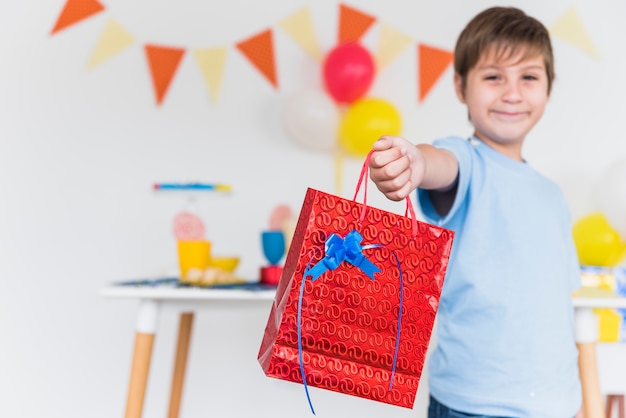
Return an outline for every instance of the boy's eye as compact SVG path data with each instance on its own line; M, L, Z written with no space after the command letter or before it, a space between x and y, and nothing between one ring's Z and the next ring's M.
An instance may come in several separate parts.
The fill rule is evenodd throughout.
M526 75L524 75L523 78L525 80L534 81L532 80L537 80L538 78L537 76L528 74Z
M497 75L487 75L483 78L486 80L498 80L501 78Z

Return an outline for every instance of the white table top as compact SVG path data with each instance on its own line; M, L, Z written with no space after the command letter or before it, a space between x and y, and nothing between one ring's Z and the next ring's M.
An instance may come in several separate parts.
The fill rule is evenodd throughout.
M164 278L162 279L146 280L113 284L105 287L100 290L101 295L108 298L121 298L163 300L193 301L208 300L273 300L275 295L275 287L258 285L252 283L248 286L223 286L207 287L181 286L174 278Z
M143 299L185 301L218 300L273 300L275 295L275 287L258 285L253 283L243 286L233 286L199 287L179 285L174 278L161 278L152 280L145 280L112 284L101 289L100 293L103 297L112 298ZM626 308L626 297L618 296L610 292L591 288L586 288L578 292L577 296L572 299L575 308Z
M576 297L573 297L573 303L575 307L580 308L626 308L626 297L617 295L609 291L595 288L583 288L576 292Z

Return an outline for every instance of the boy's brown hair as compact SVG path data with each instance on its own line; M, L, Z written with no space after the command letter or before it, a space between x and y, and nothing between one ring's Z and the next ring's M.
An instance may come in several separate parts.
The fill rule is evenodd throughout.
M493 51L499 59L510 58L520 51L520 49L525 48L524 59L539 53L543 57L548 80L548 94L550 93L553 81L555 77L553 51L548 31L542 23L517 8L509 7L492 7L476 15L467 25L460 35L455 46L454 59L455 73L461 77L461 85L464 92L467 76L469 72L478 62L484 53Z

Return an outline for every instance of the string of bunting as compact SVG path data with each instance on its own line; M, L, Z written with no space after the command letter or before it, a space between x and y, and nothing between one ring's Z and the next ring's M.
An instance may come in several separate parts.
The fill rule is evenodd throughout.
M270 27L260 32L230 45L214 46L191 50L205 81L211 101L217 104L229 50L234 49L241 53L274 89L279 89L279 78L276 67L276 52L274 42L274 27ZM422 103L453 60L453 51L419 42L384 22L379 22L378 44L374 55L377 71L382 70L408 48L414 45L417 58L418 101ZM157 106L163 103L180 64L189 49L155 44L145 40L143 47L152 81ZM113 17L109 17L87 64L87 69L91 69L107 61L137 42L134 36ZM314 26L309 8L305 6L276 24L318 62L324 58L316 38ZM601 56L588 34L575 8L571 7L550 29L552 35L560 38L596 58ZM340 2L339 11L338 43L357 41L379 20L375 17ZM98 0L67 0L49 35L52 36L83 21L106 11L106 6Z

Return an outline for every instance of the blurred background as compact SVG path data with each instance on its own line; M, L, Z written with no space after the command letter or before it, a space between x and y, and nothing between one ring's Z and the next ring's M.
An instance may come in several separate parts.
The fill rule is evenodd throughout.
M459 32L473 15L497 2L451 0L423 2L356 0L350 2L290 0L209 2L160 0L32 0L0 4L0 357L0 417L118 417L124 412L137 305L134 301L103 299L97 291L111 282L168 275L178 268L172 218L186 206L186 194L154 192L154 182L193 181L230 184L231 193L201 193L196 198L196 212L202 217L214 253L241 257L237 273L250 281L257 281L259 267L265 263L259 237L276 205L289 205L297 215L307 186L352 198L366 145L349 134L365 120L389 109L392 126L414 143L429 142L443 136L472 134L465 110L454 96L450 55ZM557 77L546 114L527 140L524 155L529 163L563 187L575 221L602 209L610 167L621 167L626 155L623 127L626 60L622 44L626 36L624 1L528 0L508 2L542 21L552 31ZM309 412L301 386L264 377L256 359L270 304L217 308L196 316L182 410L183 417L306 416ZM380 100L346 123L354 103L339 104L326 87L330 77L323 72L325 59L338 47L341 32L357 38L376 63L371 83L360 98ZM165 416L178 315L166 312L160 317L144 417ZM425 416L427 389L424 379L413 411L314 390L319 416ZM401 213L405 207L372 191L371 204ZM318 110L320 137L310 135L304 112ZM349 123L343 140L322 135ZM356 26L339 31L346 5L353 12L346 21ZM62 11L71 6L74 18L58 28Z

